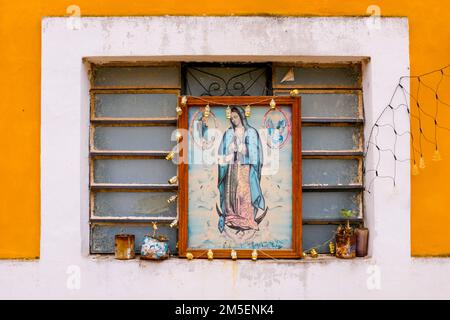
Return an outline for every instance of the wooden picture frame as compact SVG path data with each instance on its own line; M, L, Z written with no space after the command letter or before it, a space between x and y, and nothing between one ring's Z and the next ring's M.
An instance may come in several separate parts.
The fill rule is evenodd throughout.
M251 258L254 250L258 252L258 259L271 258L302 258L302 219L301 210L302 206L301 159L301 128L300 97L243 96L239 97L222 97L187 97L186 103L182 104L182 96L178 99L183 111L178 120L178 128L180 132L189 132L189 115L194 108L203 110L201 116L204 116L205 107L209 105L211 110L222 110L214 107L240 106L244 107L251 104L251 110L263 109L259 111L251 111L261 113L270 111L269 104L272 98L276 103L276 111L289 109L290 117L289 121L290 137L289 150L292 154L291 160L292 166L290 173L291 193L290 199L292 199L291 212L291 223L288 227L291 231L291 241L288 248L240 248L190 247L189 242L189 165L186 161L178 161L178 178L179 190L178 199L179 221L179 238L178 248L180 257L185 258L187 253L191 253L194 258L207 258L207 250L212 249L215 258L231 258L231 252L234 248L237 253L238 258ZM186 153L189 153L189 135L183 135L183 139L179 144L181 158L188 159ZM217 186L217 178L212 182ZM214 210L220 211L218 205ZM212 211L210 215L216 215ZM224 136L222 142L226 141ZM258 145L262 144L260 140Z

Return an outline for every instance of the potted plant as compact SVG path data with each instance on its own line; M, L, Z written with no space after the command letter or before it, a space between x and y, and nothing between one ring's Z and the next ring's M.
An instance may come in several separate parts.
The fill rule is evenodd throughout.
M356 257L356 238L354 230L350 224L350 219L356 216L356 214L353 210L343 209L341 211L341 216L347 219L345 226L339 225L336 232L336 257L344 259L350 259Z

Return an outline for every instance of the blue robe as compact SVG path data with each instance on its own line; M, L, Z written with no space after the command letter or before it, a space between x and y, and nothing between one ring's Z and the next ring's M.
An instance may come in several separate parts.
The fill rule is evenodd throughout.
M244 141L247 151L239 160L239 164L246 165L250 165L249 176L250 182L251 202L254 208L254 218L259 210L257 209L265 210L265 203L260 184L263 161L263 154L262 145L257 130L245 123ZM231 167L229 163L218 165L218 188L220 195L220 205L222 212L222 214L219 219L218 227L220 232L223 232L225 224L226 207L225 209L226 198L225 187L227 174ZM234 130L231 126L224 134L218 152L220 156L229 155L229 147L232 142L234 135Z

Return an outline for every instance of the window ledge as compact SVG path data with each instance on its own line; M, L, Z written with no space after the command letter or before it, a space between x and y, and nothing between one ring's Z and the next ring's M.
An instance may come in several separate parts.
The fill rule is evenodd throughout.
M265 263L288 264L319 263L324 264L337 262L350 263L370 262L373 260L371 256L352 258L354 259L340 259L327 254L318 254L320 255L316 258L309 257L301 259L259 259L255 262L249 259L238 259L238 262L259 263L257 264ZM132 263L139 263L150 264L155 262L159 263L170 262L192 263L201 262L227 262L231 263L236 261L229 259L214 259L213 261L209 261L206 259L196 259L189 261L184 258L172 257L166 260L159 261L141 260L137 254L136 259L124 260L118 260L114 258L114 255L110 254L94 254L87 256L89 260L97 262L107 262Z

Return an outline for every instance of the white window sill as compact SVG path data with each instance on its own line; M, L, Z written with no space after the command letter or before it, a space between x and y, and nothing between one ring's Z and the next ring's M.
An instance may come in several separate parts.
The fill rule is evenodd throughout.
M159 261L145 260L141 260L137 254L136 259L124 260L118 260L111 254L94 254L87 257L92 261L103 262L107 262L132 263L136 263L136 262L145 264L171 262L191 263L206 262L210 263L219 262L239 263L243 262L248 263L260 263L293 264L316 263L332 263L336 262L349 263L371 262L373 260L371 256L352 258L354 259L340 259L328 254L321 254L316 258L309 257L301 259L258 259L256 262L249 259L239 259L236 261L229 259L215 259L212 261L205 259L200 259L188 260L184 258L172 257L168 259Z

